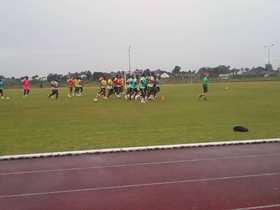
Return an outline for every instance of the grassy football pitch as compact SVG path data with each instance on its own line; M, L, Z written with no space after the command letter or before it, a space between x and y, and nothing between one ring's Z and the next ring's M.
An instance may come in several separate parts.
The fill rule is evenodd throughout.
M197 97L201 91L199 84L187 85L170 85L162 86L160 95L165 97L164 101L160 100L142 105L138 102L113 99L107 101L99 100L96 104L93 100L98 88L85 87L86 96L80 97L67 98L66 89L62 89L59 100L48 100L49 89L32 89L32 94L26 98L22 98L20 90L5 90L6 96L11 96L10 100L0 100L0 155L88 149L121 147L169 144L175 144L231 140L269 138L279 137L280 131L280 108L280 82L246 82L242 83L210 83L209 90L209 101L199 101ZM249 128L249 133L234 133L231 128L235 125L242 125Z

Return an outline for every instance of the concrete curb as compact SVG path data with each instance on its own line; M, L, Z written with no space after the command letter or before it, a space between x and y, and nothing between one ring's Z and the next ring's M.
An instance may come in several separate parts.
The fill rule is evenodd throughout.
M187 144L165 145L152 146L136 147L115 148L103 149L88 150L74 151L57 152L45 153L25 154L21 155L14 155L0 156L0 161L9 160L27 159L38 158L58 157L69 156L81 155L94 154L99 154L114 153L125 152L148 151L158 150L181 149L187 148L208 147L224 146L237 145L253 144L276 143L280 143L280 138L275 138L271 139L263 139L249 140L227 141L216 142L202 143Z

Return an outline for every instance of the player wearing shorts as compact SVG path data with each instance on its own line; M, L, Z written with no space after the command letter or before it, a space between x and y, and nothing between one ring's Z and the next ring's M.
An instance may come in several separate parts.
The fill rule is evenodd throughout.
M81 96L81 87L82 89L81 80L78 78L77 77L74 81L75 93L76 96Z
M147 89L148 93L148 99L153 99L154 97L155 81L156 83L154 76L151 74L148 78L148 83L147 87L148 91Z
M113 96L114 91L113 86L113 81L110 79L108 79L107 82L107 87L106 85L107 93L107 98L109 98L112 94Z
M114 76L112 80L113 84L113 89L116 96L118 95L118 91L117 82L117 75L115 78Z
M137 79L134 75L132 78L131 85L131 92L130 97L131 99L135 99L136 96L138 92L137 86L138 84Z
M146 98L147 94L147 79L143 74L140 79L139 87L141 94L141 103L145 103Z
M74 82L73 78L71 76L67 81L68 93L68 97L72 97L73 96Z
M106 90L107 82L105 78L106 77L100 77L99 80L99 87L100 87L99 91L97 95L97 97L103 96L105 99L106 95Z
M50 98L54 96L55 96L55 97L57 100L59 95L59 91L58 87L59 89L59 84L57 80L53 80L52 82L51 80L51 93L49 94L49 98Z
M126 97L126 99L131 99L132 91L133 84L133 80L132 76L129 76L129 77L126 82L127 86Z
M114 78L113 82L114 84L114 88L115 94L119 99L121 97L122 89L122 79L120 75L118 75Z
M24 97L29 95L30 93L30 85L29 78L26 76L22 81L23 95Z
M0 94L2 101L4 98L4 82L1 78L0 80Z
M160 76L158 76L156 77L155 88L155 96L157 96L157 95L160 91Z
M207 96L208 90L208 80L209 82L208 77L208 73L204 73L203 75L202 82L202 92L199 97L200 100L203 96L204 101L205 100L208 100Z

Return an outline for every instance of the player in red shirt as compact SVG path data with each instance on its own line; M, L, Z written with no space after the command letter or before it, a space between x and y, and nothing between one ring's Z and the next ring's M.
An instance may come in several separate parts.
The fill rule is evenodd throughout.
M115 79L113 81L115 91L115 95L119 98L121 97L122 85L122 79L120 75L117 75Z
M29 78L26 76L22 81L23 95L24 96L28 96L30 92L30 87Z
M74 82L73 77L70 77L67 81L68 92L68 96L69 98L73 96L73 94Z

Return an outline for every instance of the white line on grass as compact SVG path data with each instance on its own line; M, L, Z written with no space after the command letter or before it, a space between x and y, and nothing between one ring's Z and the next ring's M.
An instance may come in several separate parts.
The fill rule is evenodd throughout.
M253 210L260 209L273 208L280 207L280 204L273 204L271 205L265 205L261 206L249 207L240 208L234 209L228 209L231 210Z
M43 153L29 154L21 155L14 155L0 156L0 161L3 160L28 159L31 158L56 157L65 156L79 155L88 154L102 154L106 153L127 152L142 151L157 150L172 149L193 148L200 147L221 146L236 145L251 144L272 143L280 143L280 138L276 138L272 139L267 139L247 140L227 141L202 143L188 144L165 145L138 147L117 148L103 149L90 150L74 151L61 152Z
M280 172L274 172L276 173L271 173L251 174L239 176L233 176L223 177L209 178L195 179L177 180L173 181L157 182L141 184L121 185L117 186L99 187L87 188L77 189L73 189L57 191L42 192L34 193L10 194L12 195L0 195L0 199L16 198L27 197L41 196L48 195L62 194L80 192L87 192L98 191L113 190L128 189L146 187L159 186L176 184L193 183L205 182L218 181L234 180L239 179L243 179L260 177L271 176L279 176Z
M274 154L262 155L248 155L220 157L215 158L211 158L191 159L179 160L169 161L149 162L122 164L113 165L101 166L78 167L72 168L64 168L52 169L36 170L16 171L12 172L0 173L0 176L17 175L33 174L38 173L53 173L57 172L74 171L100 169L117 168L128 167L147 166L160 165L177 164L191 162L213 161L220 160L231 160L248 159L259 158L272 157L276 157L280 156L280 154L278 153L272 153Z

